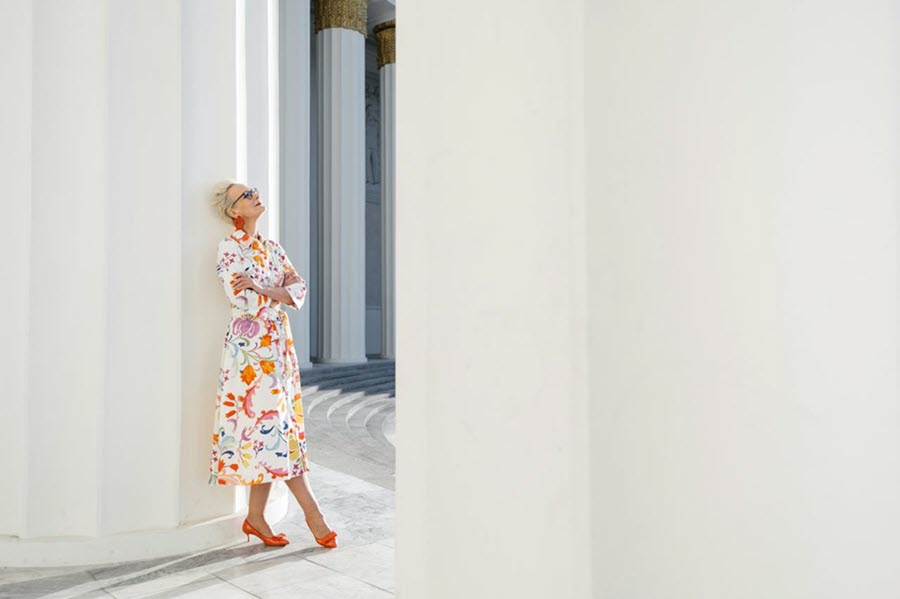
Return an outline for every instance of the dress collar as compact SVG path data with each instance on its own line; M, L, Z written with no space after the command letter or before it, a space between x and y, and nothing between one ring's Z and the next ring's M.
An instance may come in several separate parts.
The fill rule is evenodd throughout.
M255 237L252 237L242 229L234 229L229 235L238 242L243 248L251 245L254 239L261 244L264 244L265 240L258 231Z

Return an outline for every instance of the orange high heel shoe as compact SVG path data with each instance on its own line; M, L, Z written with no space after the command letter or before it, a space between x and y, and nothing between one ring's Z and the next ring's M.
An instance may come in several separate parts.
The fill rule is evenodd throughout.
M242 530L247 536L248 543L251 534L257 536L266 546L283 546L289 544L290 542L284 535L284 533L280 533L279 535L269 536L264 535L256 529L245 519L242 525Z
M333 529L323 537L316 537L309 523L308 518L306 518L306 522L315 539L317 543L325 547L331 548L335 548L337 546L336 542L336 538L337 534Z

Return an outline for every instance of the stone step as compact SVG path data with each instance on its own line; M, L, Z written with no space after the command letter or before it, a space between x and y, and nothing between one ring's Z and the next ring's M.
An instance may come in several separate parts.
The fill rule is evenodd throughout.
M360 369L336 370L326 373L318 374L314 376L310 374L300 373L301 384L320 385L327 385L334 381L364 377L369 376L376 376L389 374L394 376L395 372L394 366L383 367Z
M395 401L389 390L369 395L359 393L351 394L334 398L330 401L318 403L311 409L304 408L305 412L305 420L312 422L322 428L326 428L345 435L355 435L363 433L360 429L364 421L368 410L375 405L387 403L395 407ZM362 420L355 420L352 424L348 423L351 410L354 417ZM363 408L356 412L356 406L363 404ZM376 401L372 404L366 403L370 398Z
M395 376L394 371L386 371L381 370L377 371L357 373L338 378L328 379L324 381L316 381L310 382L301 378L301 389L314 393L320 390L331 390L354 385L364 384L368 381L390 379L394 380Z
M302 399L304 403L304 407L308 406L310 410L323 401L355 393L365 393L371 390L372 393L384 391L384 385L395 386L394 377L388 376L375 379L370 379L363 381L357 381L345 386L338 386L334 388L313 391L311 392L304 390L302 394Z
M314 410L310 410L306 418L313 430L317 431L325 442L339 444L345 452L359 458L368 459L386 465L391 463L394 458L394 447L383 438L370 436L366 423L370 416L380 410L393 411L395 406L392 384L385 384L379 393L370 395L360 392L342 395L325 402L320 402Z
M394 439L396 427L396 413L392 412L387 416L382 424L382 434L387 441L393 446L396 446Z
M349 413L353 406L365 401L369 397L391 395L393 391L394 381L388 381L379 386L353 392L344 393L327 398L320 398L320 401L315 402L315 406L319 407L317 413L321 414L321 410L325 410L325 417L333 427L343 426L347 419Z
M373 407L387 403L394 406L394 400L388 391L376 394L370 394L366 396L345 404L333 411L329 412L329 420L334 428L342 427L348 433L354 436L363 436L371 438L365 426L365 421Z
M396 450L389 437L393 435L396 402L395 393L395 364L393 360L377 360L364 364L319 366L301 371L302 400L311 456L320 459L325 466L357 475L368 472L378 484L388 484L392 489Z
M379 409L366 420L365 425L369 436L376 439L381 443L393 445L393 444L385 430L388 420L393 418L395 411L394 409L387 409L386 405L384 409Z
M340 377L367 371L378 370L394 370L396 363L392 360L379 360L360 364L338 365L316 365L310 368L302 368L300 371L301 380L311 382L337 377Z

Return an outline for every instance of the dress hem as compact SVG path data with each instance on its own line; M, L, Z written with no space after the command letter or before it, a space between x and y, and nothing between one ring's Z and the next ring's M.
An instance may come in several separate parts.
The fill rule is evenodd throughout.
M270 476L262 480L245 483L239 482L233 482L222 479L216 475L211 475L208 481L208 486L229 486L233 487L246 486L256 486L256 485L289 480L303 475L311 469L308 466L305 470L301 470L299 475L291 476L282 476L274 477Z

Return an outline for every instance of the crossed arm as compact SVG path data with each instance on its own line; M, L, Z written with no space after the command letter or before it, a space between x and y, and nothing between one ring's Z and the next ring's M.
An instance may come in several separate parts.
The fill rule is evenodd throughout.
M235 273L232 284L233 288L239 290L248 288L253 290L260 294L268 297L275 301L283 303L287 305L294 306L294 302L291 296L285 288L289 285L300 282L301 278L294 272L286 274L284 280L280 286L265 288L257 286L248 275L240 275Z

